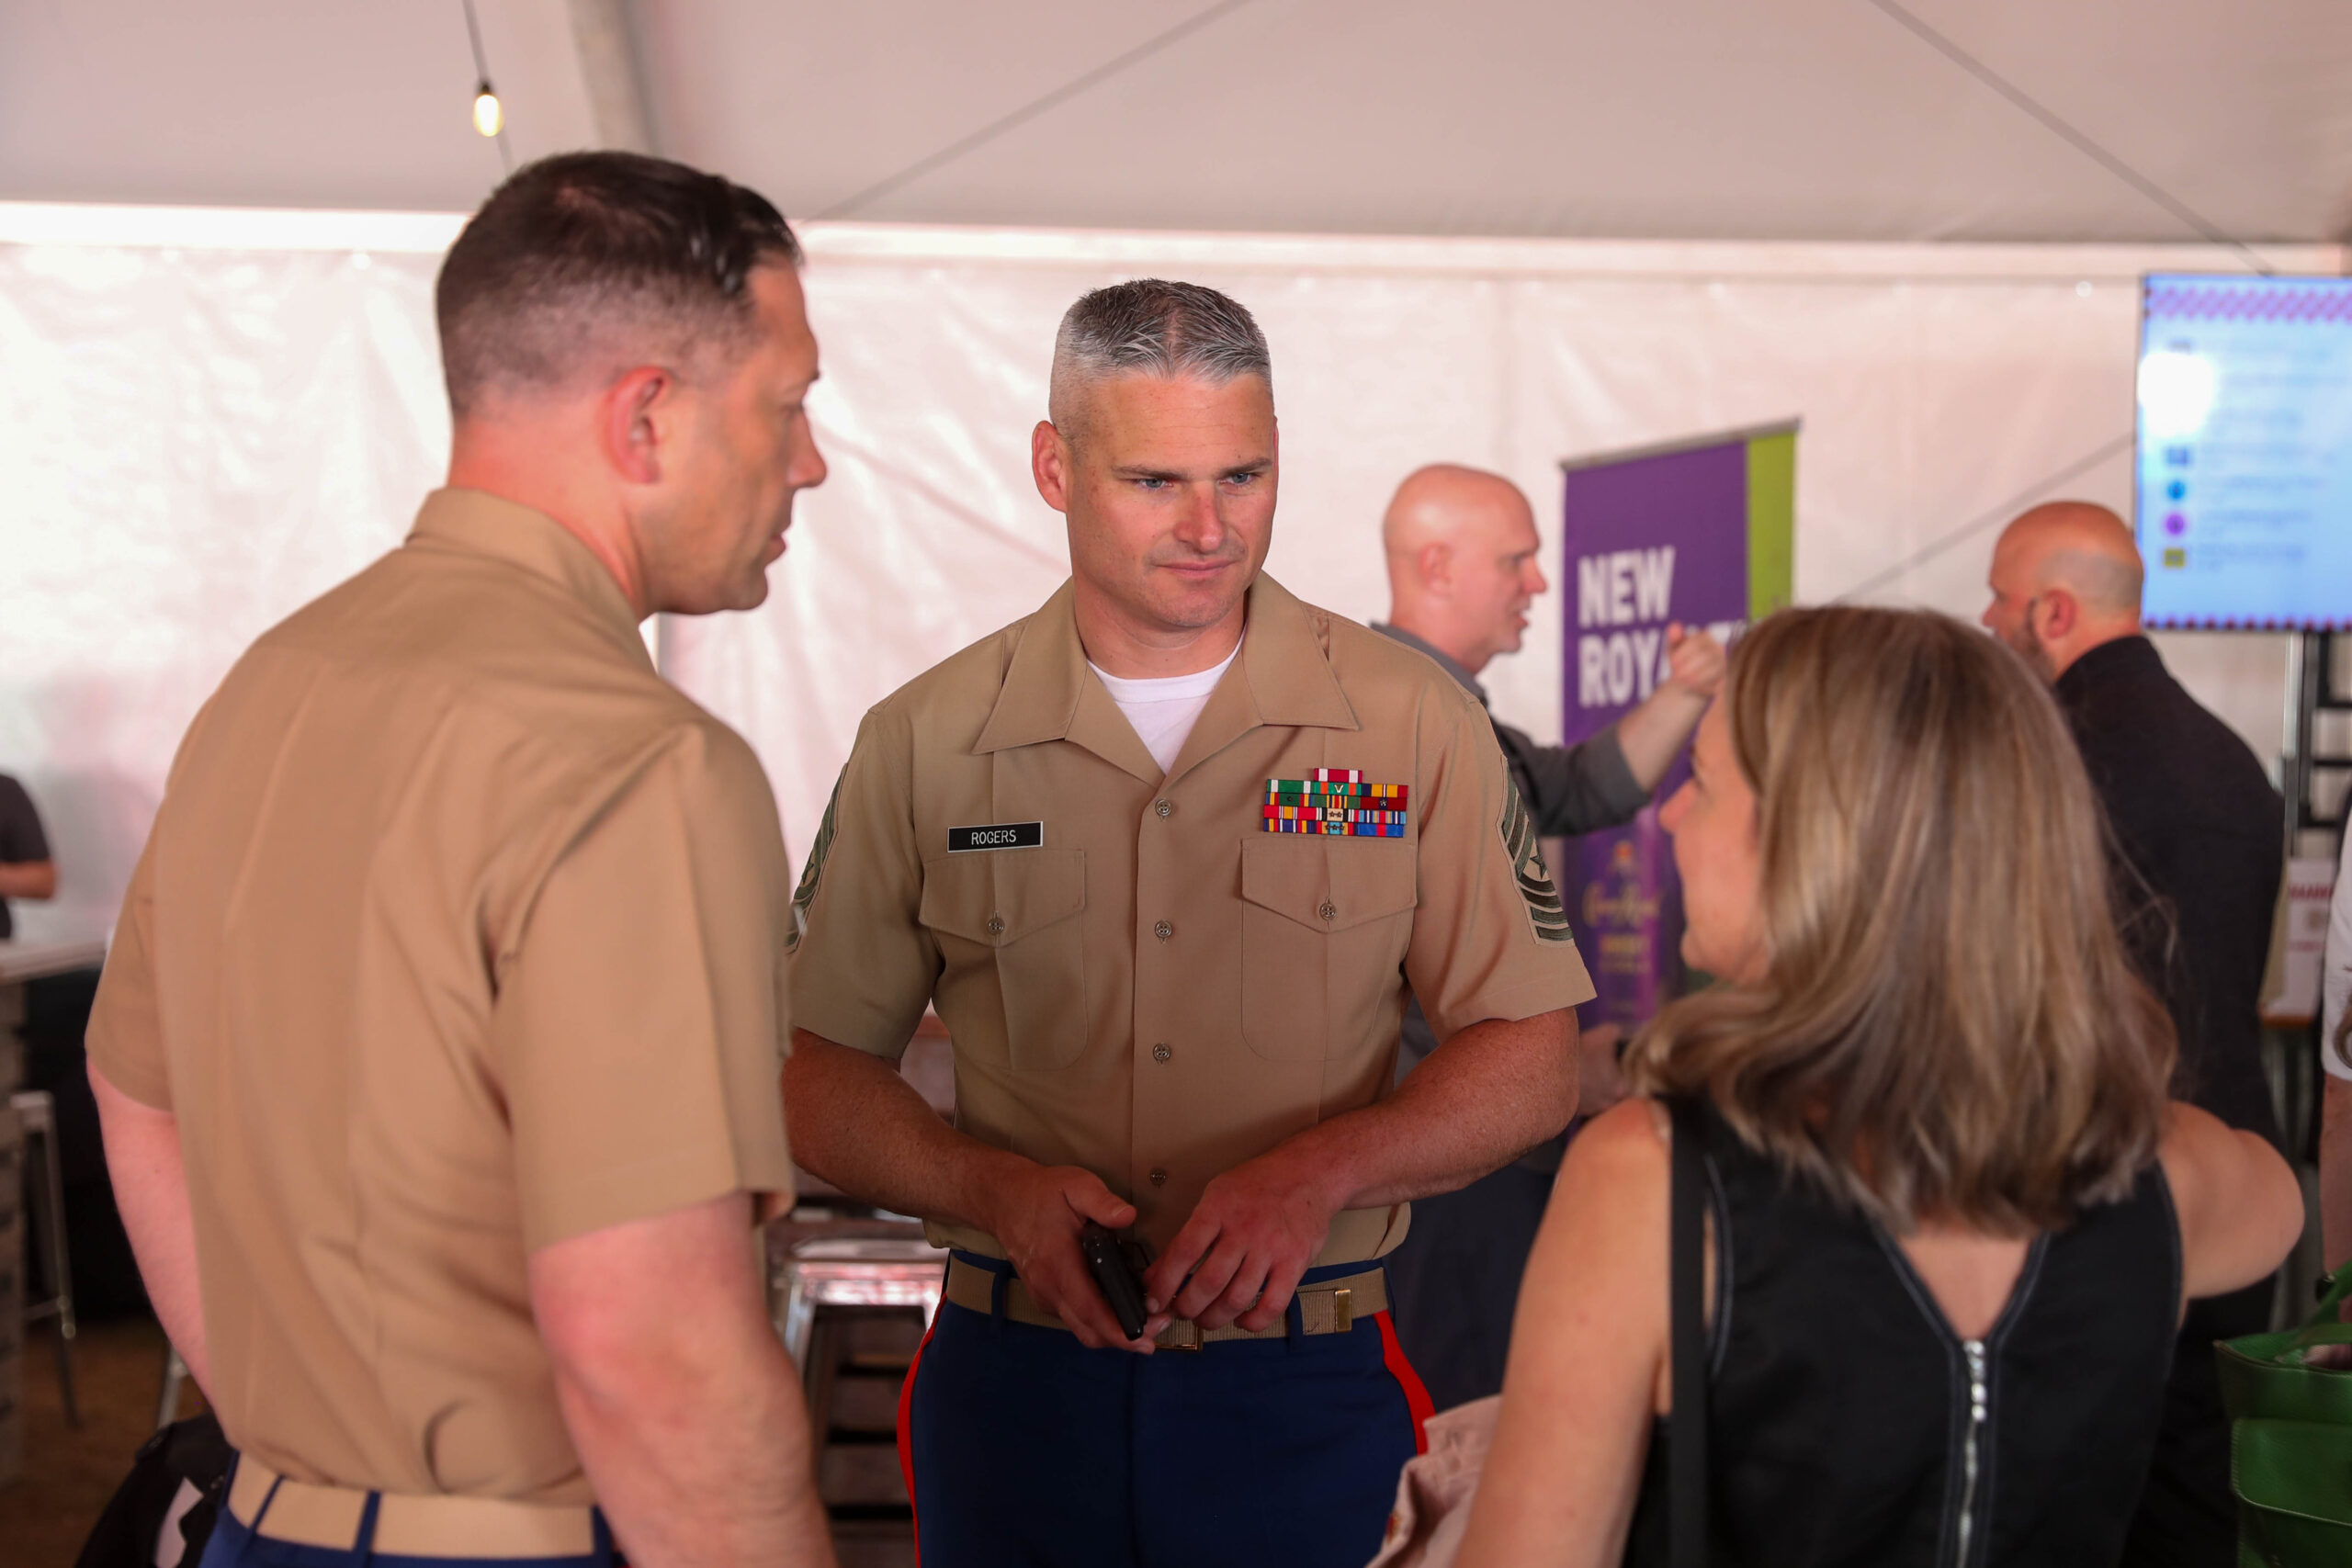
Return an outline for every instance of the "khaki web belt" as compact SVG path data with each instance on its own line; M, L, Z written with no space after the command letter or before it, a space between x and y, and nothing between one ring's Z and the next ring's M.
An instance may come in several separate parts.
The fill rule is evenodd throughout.
M1364 1272L1303 1284L1296 1292L1304 1334L1313 1336L1351 1332L1356 1320L1388 1309L1385 1271L1377 1266ZM1206 1330L1189 1320L1176 1320L1157 1337L1156 1344L1162 1349L1196 1350L1210 1343L1244 1339L1281 1339L1290 1333L1286 1317L1259 1331L1234 1325ZM981 1314L993 1313L997 1274L986 1269L951 1257L944 1292L945 1301ZM1057 1316L1041 1306L1016 1277L1005 1282L1004 1314L1012 1322L1060 1329L1067 1327Z
M503 1499L443 1495L426 1495L385 1493L380 1495L373 1549L378 1555L492 1559L539 1559L588 1556L596 1551L593 1509L585 1506L540 1506ZM229 1512L250 1529L260 1515L259 1537L296 1544L347 1551L356 1547L368 1491L287 1479L248 1456L239 1460L228 1501Z

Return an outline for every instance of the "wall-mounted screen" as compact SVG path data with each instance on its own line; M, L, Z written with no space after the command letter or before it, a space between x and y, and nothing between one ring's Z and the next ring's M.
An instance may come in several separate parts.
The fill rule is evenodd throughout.
M2138 381L2135 529L2147 572L2143 614L2150 626L2167 628L2352 629L2352 279L2168 274L2145 278Z

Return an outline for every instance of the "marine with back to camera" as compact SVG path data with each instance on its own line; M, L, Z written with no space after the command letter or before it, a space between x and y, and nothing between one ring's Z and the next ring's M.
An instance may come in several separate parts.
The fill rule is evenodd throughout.
M786 1026L781 970L791 883L771 791L749 746L656 674L639 631L646 615L750 608L763 601L797 493L826 477L805 413L817 367L789 227L759 195L680 164L609 152L548 158L515 173L469 220L443 264L435 296L454 427L448 485L426 497L406 543L261 637L190 726L129 890L87 1034L114 1190L155 1311L241 1454L205 1555L206 1568L413 1564L610 1568L617 1550L649 1566L831 1562L798 1381L766 1317L751 1236L756 1201L788 1201L794 1180L776 1091Z

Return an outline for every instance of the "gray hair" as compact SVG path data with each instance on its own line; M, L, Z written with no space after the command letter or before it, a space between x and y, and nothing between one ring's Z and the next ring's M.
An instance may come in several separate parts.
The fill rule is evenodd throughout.
M1192 374L1219 384L1252 374L1271 382L1271 360L1264 336L1248 309L1226 295L1196 284L1137 278L1095 290L1081 297L1067 312L1057 333L1051 375L1048 414L1066 437L1071 434L1081 385L1117 373L1137 371L1166 377Z

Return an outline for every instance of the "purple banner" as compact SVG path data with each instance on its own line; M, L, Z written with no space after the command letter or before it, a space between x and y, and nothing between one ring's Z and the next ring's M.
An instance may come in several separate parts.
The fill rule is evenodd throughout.
M1665 632L1669 622L1711 628L1726 645L1749 615L1748 439L1736 434L1718 443L1567 467L1564 491L1565 742L1590 738L1640 703L1668 672ZM1577 939L1600 994L1580 1012L1585 1024L1613 1021L1630 1032L1681 989L1683 909L1669 841L1657 822L1657 808L1688 775L1687 752L1669 768L1651 805L1625 827L1581 836L1554 859Z

